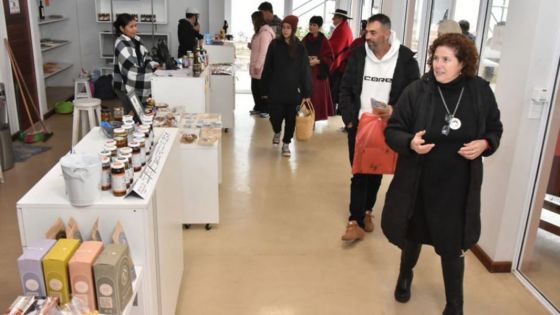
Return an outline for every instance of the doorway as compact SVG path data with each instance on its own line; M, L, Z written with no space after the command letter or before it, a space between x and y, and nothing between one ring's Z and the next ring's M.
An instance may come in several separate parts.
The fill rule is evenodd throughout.
M552 100L546 126L545 136L542 144L537 175L532 195L531 207L527 219L527 226L524 234L522 251L517 263L517 272L528 282L530 286L541 298L547 302L549 308L560 313L560 261L560 86L560 61L557 68L554 96Z

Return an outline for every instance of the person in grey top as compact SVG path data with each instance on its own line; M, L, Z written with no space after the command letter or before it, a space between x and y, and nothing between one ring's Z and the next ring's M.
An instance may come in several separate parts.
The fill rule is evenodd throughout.
M258 10L262 12L266 23L275 31L277 37L281 36L281 24L282 20L277 16L273 13L273 7L271 3L269 2L263 2L259 5Z

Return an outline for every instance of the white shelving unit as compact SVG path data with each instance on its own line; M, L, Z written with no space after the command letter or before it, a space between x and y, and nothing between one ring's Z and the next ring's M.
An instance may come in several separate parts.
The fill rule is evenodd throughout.
M58 48L69 44L70 42L69 40L49 39L50 40L45 39L41 39L41 51L44 52Z
M45 80L70 68L74 65L72 63L51 61L43 63L43 71ZM69 19L61 15L47 15L44 20L39 20L38 23L39 26L55 23L66 21ZM48 47L44 47L44 41L45 40L41 39L41 52L44 54L56 48L64 46L70 44L70 40L54 40L58 42ZM49 64L53 64L53 62L57 64L56 70L47 72L45 72L45 67ZM48 56L43 55L43 60L49 60ZM54 33L53 31L49 31L50 34ZM43 30L41 30L41 34L44 34Z
M97 23L110 23L115 20L116 16L121 13L127 13L137 15L139 24L151 24L152 22L145 20L145 17L149 19L152 14L155 15L155 20L154 24L167 24L167 0L138 0L134 1L116 0L95 0L96 11L95 16Z

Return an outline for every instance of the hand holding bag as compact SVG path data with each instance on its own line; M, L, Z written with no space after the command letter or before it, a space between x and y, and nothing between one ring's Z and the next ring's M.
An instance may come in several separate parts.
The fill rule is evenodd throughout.
M305 141L311 138L313 134L315 119L315 111L311 101L303 100L298 110L296 117L296 139L300 141Z
M394 174L398 155L386 143L384 133L387 123L377 115L370 113L363 113L359 122L357 131L352 172L354 174Z

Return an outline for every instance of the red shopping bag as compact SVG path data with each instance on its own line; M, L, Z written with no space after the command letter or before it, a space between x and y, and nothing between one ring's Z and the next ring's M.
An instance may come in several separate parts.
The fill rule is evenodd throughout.
M371 113L364 113L361 117L358 126L356 139L352 172L354 174L394 174L398 155L386 144L385 140L384 131L388 123L376 115Z

